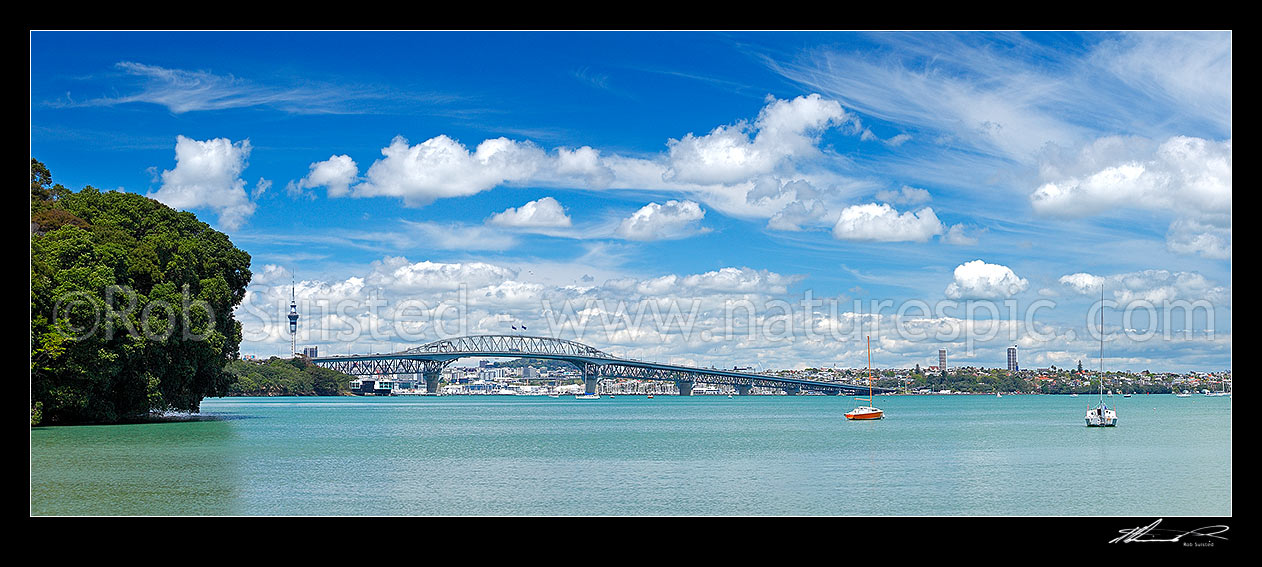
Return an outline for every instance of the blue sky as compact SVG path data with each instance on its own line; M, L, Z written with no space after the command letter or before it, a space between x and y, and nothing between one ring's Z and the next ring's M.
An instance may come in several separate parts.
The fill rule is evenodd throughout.
M444 32L416 33L32 32L31 37L31 151L63 185L142 193L199 215L252 255L255 278L239 317L247 331L242 353L272 355L290 344L280 325L295 275L306 316L298 342L337 352L396 349L444 335L437 320L457 317L464 332L527 332L576 338L618 354L673 362L774 367L861 366L863 334L874 334L874 357L882 366L929 366L944 345L961 365L1003 366L1005 346L1019 345L1024 367L1097 365L1098 342L1088 335L1091 304L1106 287L1107 366L1139 370L1223 369L1231 365L1231 33L938 33ZM684 329L660 324L607 325L628 313L669 306L696 311ZM738 302L751 302L756 332L739 325L722 340L702 335L728 323L718 314ZM603 325L583 333L559 325L554 307L567 302ZM1002 307L994 337L972 326L997 318L978 304ZM929 339L909 336L909 329L954 329ZM870 318L854 302L889 302ZM425 303L411 316L397 310L410 300ZM436 306L463 300L456 317ZM841 308L799 304L808 295Z

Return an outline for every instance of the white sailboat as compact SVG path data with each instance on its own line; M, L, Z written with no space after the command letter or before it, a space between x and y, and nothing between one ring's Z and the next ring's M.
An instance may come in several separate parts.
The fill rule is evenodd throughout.
M1089 408L1086 413L1085 418L1087 427L1116 427L1117 419L1116 407L1110 409L1105 401L1103 383L1104 379L1103 362L1103 327L1104 289L1102 285L1101 292L1100 339L1100 362L1099 403L1093 408Z
M1212 397L1218 397L1231 396L1230 392L1226 390L1226 383L1225 379L1220 380L1220 385L1224 388L1219 391L1215 391L1211 390L1204 393L1204 395Z

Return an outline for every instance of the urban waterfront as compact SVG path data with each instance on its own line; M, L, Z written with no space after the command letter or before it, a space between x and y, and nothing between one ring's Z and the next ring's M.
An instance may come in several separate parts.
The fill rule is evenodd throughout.
M1085 428L1082 415L1092 396L877 396L886 420L848 423L841 415L855 405L853 398L832 396L606 396L596 400L521 396L208 398L196 420L124 425L37 427L31 429L31 514L36 515L849 515L860 513L888 516L1171 516L1232 515L1231 397L1143 395L1113 399L1119 410L1118 428Z

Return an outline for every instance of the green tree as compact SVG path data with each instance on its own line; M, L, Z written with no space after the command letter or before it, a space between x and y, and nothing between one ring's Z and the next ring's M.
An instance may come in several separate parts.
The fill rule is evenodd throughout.
M303 358L281 359L274 357L262 362L235 360L227 366L226 371L234 376L235 380L229 389L229 395L262 396L327 396L348 394L353 377L333 370L316 366Z
M112 422L166 410L197 411L204 396L225 396L232 378L223 367L238 354L242 327L232 316L250 280L250 256L189 212L179 212L142 195L99 191L89 186L76 193L54 184L47 168L33 158L31 174L31 403L41 405L44 422Z

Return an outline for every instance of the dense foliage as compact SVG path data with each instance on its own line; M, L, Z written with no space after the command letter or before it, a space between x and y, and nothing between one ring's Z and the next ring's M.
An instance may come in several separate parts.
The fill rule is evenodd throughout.
M251 277L249 255L191 213L178 212L154 200L135 194L99 191L89 186L76 193L54 184L45 165L31 159L31 402L33 422L38 405L44 422L112 422L166 410L197 411L204 396L225 396L233 377L223 367L237 356L242 329L231 313L241 303Z
M250 396L323 396L349 394L351 381L354 377L333 370L316 366L303 358L283 359L273 357L265 361L250 361L238 360L230 362L225 370L236 378L229 388L229 395Z
M985 393L994 392L1030 392L1033 386L1030 381L1004 370L993 369L978 373L959 371L948 372L945 376L939 374L919 375L912 376L915 380L913 389L928 388L935 391L950 390L957 392Z

